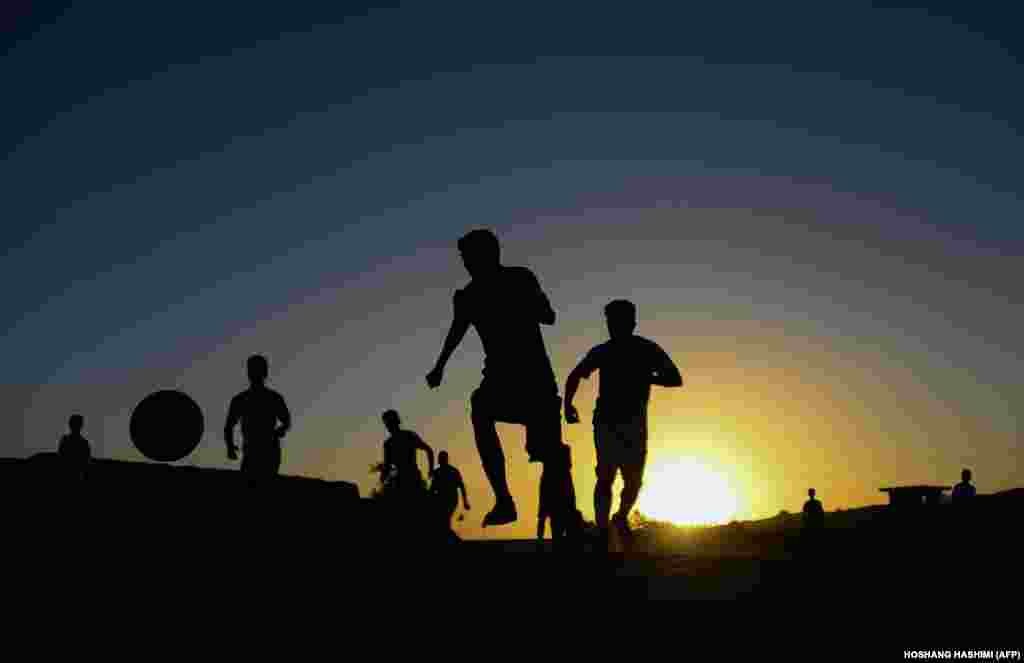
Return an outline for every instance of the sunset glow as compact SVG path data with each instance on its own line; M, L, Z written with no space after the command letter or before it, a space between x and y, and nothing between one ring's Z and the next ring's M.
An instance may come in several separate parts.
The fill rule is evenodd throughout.
M738 509L738 499L727 477L721 472L704 464L693 458L683 458L655 465L649 468L639 500L638 509L644 516L655 520L666 521L682 525L705 525L726 523L734 517Z

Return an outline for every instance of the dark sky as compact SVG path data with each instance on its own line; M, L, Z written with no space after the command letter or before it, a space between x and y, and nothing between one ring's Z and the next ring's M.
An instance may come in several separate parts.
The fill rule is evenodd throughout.
M21 421L0 451L13 457L53 446L70 411L81 410L102 455L139 459L127 438L127 415L143 394L174 385L197 397L207 417L207 437L191 463L225 466L218 435L227 401L244 383L244 358L256 351L270 355L273 379L298 413L284 471L368 483L366 467L380 452L379 411L393 406L462 465L482 504L487 500L465 413L482 362L475 338L458 354L440 393L423 386L448 322L452 290L466 282L453 243L470 227L492 226L503 239L508 262L534 267L562 317L545 333L561 380L586 348L604 339L599 307L613 296L632 296L641 306L641 330L673 350L693 389L663 402L662 422L699 422L702 433L679 429L658 448L714 459L746 486L748 513L773 513L801 496L804 480L832 472L834 503L874 500L879 481L949 480L970 462L986 489L1021 485L1019 430L1022 319L1018 267L1024 243L1020 175L1022 101L1018 17L1006 3L938 3L920 7L819 3L537 3L417 3L416 7L290 2L276 7L187 2L46 4L20 0L3 7L2 241L4 394ZM822 403L788 404L799 382L836 407L833 418L807 429ZM584 468L590 435L574 428ZM764 468L782 444L791 463Z

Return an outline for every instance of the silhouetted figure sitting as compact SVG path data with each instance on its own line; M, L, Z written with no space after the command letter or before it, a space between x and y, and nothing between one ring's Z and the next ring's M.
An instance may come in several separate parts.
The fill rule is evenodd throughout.
M581 379L587 379L596 371L600 372L599 394L593 416L594 437L597 459L597 482L595 486L594 503L600 546L607 546L613 484L617 473L621 471L624 484L620 497L620 506L612 521L624 542L631 539L628 517L637 500L641 486L647 456L648 422L648 406L651 386L682 387L683 381L678 369L670 357L657 343L635 334L637 317L635 304L626 300L615 300L606 305L604 312L610 339L590 350L567 378L565 410L566 421L571 424L579 423L579 415L573 403Z
M238 449L234 442L234 427L241 422L243 441L241 470L250 486L264 485L277 476L282 460L281 438L288 432L292 424L290 412L282 395L266 386L269 369L267 359L261 355L253 355L247 361L247 370L250 387L233 398L230 403L224 433L228 460L236 460Z
M544 465L540 483L537 535L538 548L542 544L546 523L550 520L553 545L557 548L574 533L574 528L582 528L582 516L575 507L576 499L571 472L571 447L562 443L559 454L552 456Z
M383 444L384 456L382 481L388 491L396 491L400 496L417 498L426 494L426 484L416 459L417 450L425 451L428 458L429 472L433 473L435 464L434 451L415 432L401 428L401 418L394 409L383 412L382 420L390 435Z
M464 507L467 512L470 508L464 483L461 474L456 468L449 464L449 454L445 451L441 451L438 456L438 466L431 474L430 493L447 529L451 530L451 522L458 505L459 493L461 492Z
M58 455L65 475L72 481L81 481L86 479L88 468L91 458L91 446L87 439L80 434L84 424L84 418L78 414L74 414L69 419L70 432L61 437L58 447Z
M824 519L825 515L822 503L816 497L816 490L811 487L808 491L809 498L805 503L803 507L803 526L806 531L817 532L824 528Z
M968 469L963 469L961 475L962 481L954 486L951 497L953 503L957 505L963 505L969 503L976 495L976 489L970 482L972 478L972 472Z
M504 454L496 427L498 421L526 426L526 448L530 462L542 462L561 445L560 399L554 372L545 347L540 325L554 325L555 313L536 276L528 268L504 266L500 260L500 247L496 236L488 230L473 230L457 242L463 263L471 278L470 284L455 293L453 300L453 319L435 366L425 377L429 386L434 389L442 382L445 365L471 326L477 330L486 356L482 382L471 396L472 421L476 443L483 467L495 496L495 505L483 518L483 527L513 523L517 518L516 506L508 486Z

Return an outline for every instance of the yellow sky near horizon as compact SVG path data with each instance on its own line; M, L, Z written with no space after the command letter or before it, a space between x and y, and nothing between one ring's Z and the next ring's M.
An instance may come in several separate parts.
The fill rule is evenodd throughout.
M881 362L869 343L840 345L835 339L795 335L762 323L733 321L672 335L673 322L650 321L637 332L660 342L676 361L686 381L682 389L651 388L648 470L686 458L710 467L726 478L738 504L734 519L757 519L800 510L809 487L815 487L827 510L885 503L882 485L917 483L955 484L962 465L972 466L984 487L1012 481L1012 470L1001 476L996 473L997 463L982 464L968 445L971 436L997 436L1012 445L1012 432L987 430L984 421L958 412L931 391L920 368L905 362ZM458 439L461 452L451 459L465 475L473 508L456 529L469 538L527 538L534 534L540 466L526 463L522 427L498 424L508 459L509 480L519 507L519 523L484 530L477 524L493 501L475 454L466 451L472 440L467 405L452 394L444 409L427 421L406 421L437 450ZM576 402L584 421L577 425L563 424L565 439L573 448L577 503L588 519L593 518L592 502L595 460L590 416L597 388L596 378L582 383ZM577 338L552 348L552 357L579 357L593 342ZM379 456L379 445L345 450L345 466L359 468L352 456L362 456L365 468ZM353 477L365 495L373 484L368 473L364 478ZM364 435L384 439L384 430L370 423ZM555 370L563 377L572 367L568 361L560 361ZM730 335L705 333L724 324L733 331ZM935 442L942 442L944 462L936 462ZM615 483L616 504L621 481ZM643 491L637 508L643 512Z

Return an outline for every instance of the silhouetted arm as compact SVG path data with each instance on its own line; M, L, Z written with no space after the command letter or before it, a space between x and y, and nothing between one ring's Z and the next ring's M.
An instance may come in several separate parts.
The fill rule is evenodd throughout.
M279 410L277 417L281 423L275 431L275 435L279 438L283 437L290 429L292 424L291 414L283 397L279 395L278 398L279 402L278 406Z
M547 325L553 325L556 320L556 315L551 305L550 300L547 295L543 290L535 274L528 271L535 309L536 318L539 323Z
M596 369L595 350L591 350L584 358L570 373L567 379L565 387L565 414L567 423L578 423L579 417L573 402L581 380L590 378L589 377Z
M468 501L468 497L465 485L460 473L457 473L458 487L462 495L463 501L463 505L466 510L470 510L470 506Z
M230 460L235 460L237 457L237 448L234 442L234 429L240 419L240 407L238 401L238 397L234 397L230 403L224 430L224 439L227 451L227 455Z
M416 441L417 448L421 449L426 452L428 458L429 468L429 472L433 473L435 466L435 458L433 449L416 434Z
M652 373L651 384L664 387L681 387L683 384L683 379L677 367L667 353L659 347L655 346L654 367Z
M382 473L381 479L385 482L391 475L393 468L394 468L392 447L386 440L383 445L384 456L383 465L384 470Z
M462 341L470 326L470 320L466 311L461 291L454 296L454 309L453 320L446 337L440 354L434 367L427 376L428 385L433 388L439 385L443 377L444 368L454 351Z

